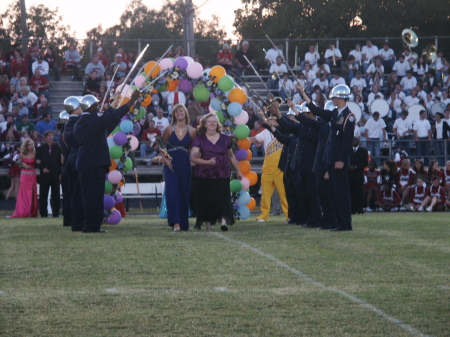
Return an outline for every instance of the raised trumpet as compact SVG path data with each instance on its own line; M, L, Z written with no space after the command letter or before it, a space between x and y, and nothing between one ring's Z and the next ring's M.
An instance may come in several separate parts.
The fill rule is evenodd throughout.
M418 44L418 38L417 34L413 31L409 29L404 29L402 32L402 39L403 41L408 47L413 48L417 46Z

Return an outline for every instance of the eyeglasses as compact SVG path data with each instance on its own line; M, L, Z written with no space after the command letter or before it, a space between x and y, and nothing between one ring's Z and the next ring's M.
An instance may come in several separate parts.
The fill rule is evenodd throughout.
M215 120L208 120L204 123L213 124L217 124L217 121Z

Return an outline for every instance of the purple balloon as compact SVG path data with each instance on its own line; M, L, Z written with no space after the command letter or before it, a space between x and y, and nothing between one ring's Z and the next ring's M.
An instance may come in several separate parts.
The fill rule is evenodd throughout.
M179 57L175 60L174 65L174 67L179 67L181 71L182 70L186 70L188 66L188 61L183 57Z
M126 115L122 117L121 120L121 121L128 120L129 119L128 115Z
M141 128L140 124L136 123L135 122L133 130L132 135L137 136L140 132Z
M113 208L115 204L115 201L113 197L109 195L104 195L104 208L105 210L109 210Z
M123 197L121 193L118 190L115 195L115 204L121 203L123 201Z
M111 225L116 225L120 222L122 217L119 211L117 210L113 210L109 216L108 219L108 223Z
M124 132L120 131L119 131L115 133L113 137L114 143L119 146L122 146L126 144L127 142L127 136Z
M190 81L186 79L181 79L178 85L179 90L185 93L192 91L193 87L191 82Z
M242 161L247 159L248 155L247 151L243 149L240 149L236 151L235 156L238 161Z

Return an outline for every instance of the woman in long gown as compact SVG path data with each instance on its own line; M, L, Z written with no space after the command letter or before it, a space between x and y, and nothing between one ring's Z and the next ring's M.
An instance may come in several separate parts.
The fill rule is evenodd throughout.
M189 126L189 116L186 107L182 104L177 104L173 107L172 114L172 123L164 130L162 138L168 153L171 157L171 161L163 156L164 164L165 191L168 220L168 224L173 227L174 232L189 230L189 215L191 176L190 149L192 140L196 135L196 131L193 127Z
M36 153L34 142L30 139L25 139L23 142L21 147L20 162L22 169L20 177L20 185L14 214L11 216L12 218L19 217L37 217L38 210L37 183L35 168L36 160L35 161Z

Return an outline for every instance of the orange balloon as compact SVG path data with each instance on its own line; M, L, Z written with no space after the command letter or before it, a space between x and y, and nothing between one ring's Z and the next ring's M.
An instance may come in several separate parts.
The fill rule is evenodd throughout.
M122 181L120 181L118 185L119 185L119 187L125 186L124 185L123 179Z
M226 75L226 69L219 65L215 65L217 66L213 66L210 70L209 77L213 82L217 83L220 79L221 78Z
M245 176L246 175L251 171L251 164L247 161L246 160L238 162L238 164L240 168L241 173Z
M258 176L254 171L250 171L247 175L244 176L250 181L250 186L251 186L255 185L258 181Z
M150 72L150 76L154 78L158 76L160 74L161 68L159 64L157 66L157 62L153 61L149 61L144 67L144 72L148 75Z
M173 91L178 87L179 81L180 80L171 80L173 81L168 81L168 84L167 91Z
M236 102L240 104L244 104L247 100L248 98L246 93L240 88L233 88L229 93L228 98L230 102Z
M149 93L144 99L141 104L141 106L144 106L145 107L151 104L152 100L152 97Z
M250 161L251 160L253 155L251 151L252 150L247 149L248 157L247 156L247 161Z
M241 150L242 149L249 150L251 146L251 142L249 138L245 138L243 139L239 139L237 143L237 144ZM249 160L248 158L247 160Z
M118 101L122 103L120 103L122 107L124 105L131 99L127 97L123 97L123 98Z
M249 203L246 205L244 205L248 208L249 208L250 211L253 211L255 209L256 205L256 200L252 197L251 196Z
M117 168L117 164L115 160L111 158L110 157L111 164L109 170L110 171L112 171L116 169Z

